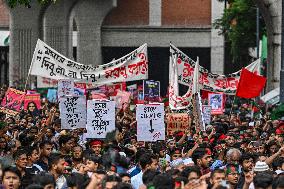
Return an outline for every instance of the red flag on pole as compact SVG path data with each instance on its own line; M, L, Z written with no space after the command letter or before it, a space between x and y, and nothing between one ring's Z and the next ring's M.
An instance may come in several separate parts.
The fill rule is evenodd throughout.
M241 74L239 82L237 89L236 96L243 98L253 98L258 97L265 86L266 82L266 78L262 76L255 74L254 73L247 70L248 69L243 68L241 72Z

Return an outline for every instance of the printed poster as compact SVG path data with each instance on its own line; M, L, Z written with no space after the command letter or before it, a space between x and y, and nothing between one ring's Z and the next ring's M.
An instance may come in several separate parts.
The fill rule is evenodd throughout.
M214 115L223 114L224 110L223 95L222 93L212 93L208 94L208 103L211 107L211 115Z
M144 99L144 100L153 102L157 102L159 101L160 93L160 82L158 81L148 80L144 80L143 83Z
M40 94L27 94L26 96L25 94L24 103L24 110L30 110L37 109L37 110L41 109L41 101Z
M159 140L165 140L165 134L164 113L164 104L147 104L149 105L138 104L136 108L137 131L137 140L140 141L144 141L153 142Z
M82 96L86 95L86 83L79 83L75 82L74 85L74 95L77 96Z
M59 98L59 103L61 122L61 129L69 129L86 128L86 97L84 96L68 96L64 97Z
M203 116L205 124L209 125L211 122L211 106L209 105L203 105Z
M92 100L88 100L87 105L87 138L105 138L107 133L112 131L115 130L115 102L113 101L108 101Z

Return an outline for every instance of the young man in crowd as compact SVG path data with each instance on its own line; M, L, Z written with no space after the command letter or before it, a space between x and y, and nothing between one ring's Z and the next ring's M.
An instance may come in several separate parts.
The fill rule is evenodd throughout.
M202 175L204 175L210 172L210 170L209 168L212 162L212 160L211 153L209 152L204 148L197 148L193 153L192 158L193 162L200 168Z
M36 164L40 166L44 171L48 171L48 168L49 158L52 151L53 147L52 143L49 141L43 141L39 144L40 152L40 157L37 163Z
M49 160L49 173L51 173L55 179L56 183L56 188L59 189L68 189L67 184L65 176L62 174L64 174L65 166L64 168L65 161L64 157L62 155L58 154L51 154Z

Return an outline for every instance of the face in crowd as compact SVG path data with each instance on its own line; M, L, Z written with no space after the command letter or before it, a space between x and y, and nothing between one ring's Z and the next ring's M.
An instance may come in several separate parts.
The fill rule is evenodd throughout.
M18 189L20 186L20 179L19 175L18 175L15 173L11 171L7 171L3 176L3 180L2 183L5 189Z

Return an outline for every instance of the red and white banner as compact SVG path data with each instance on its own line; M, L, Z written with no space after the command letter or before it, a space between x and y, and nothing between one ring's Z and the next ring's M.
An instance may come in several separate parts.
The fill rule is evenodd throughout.
M95 66L91 65L86 65L75 62L67 58L59 53L55 50L50 47L42 41L38 39L36 47L34 53L30 69L30 74L33 75L40 76L56 80L61 79L71 79L90 82L97 84L102 84L114 82L121 82L139 80L148 79L148 64L147 47L147 43L141 46L132 52L125 56L119 59L113 61L107 64Z
M237 87L239 82L241 70L231 74L223 75L211 73L206 69L199 65L199 87L204 90L214 92L222 92L228 95L235 95ZM197 62L193 60L173 45L170 45L170 49L171 57L177 57L175 58L177 69L177 73L178 83L188 86L192 86L193 81L194 69ZM260 59L259 59L245 67L246 69L252 72L259 74L260 66Z
M3 106L5 108L17 111L20 111L25 95L25 92L21 91L11 88L9 88L6 93L5 96L2 101L1 106Z
M179 110L180 109L185 109L190 106L191 102L192 92L192 86L190 86L188 87L188 91L183 96L179 96L178 79L177 71L177 67L176 56L172 56L170 57L169 70L169 105L171 109ZM192 84L193 76L190 83Z

